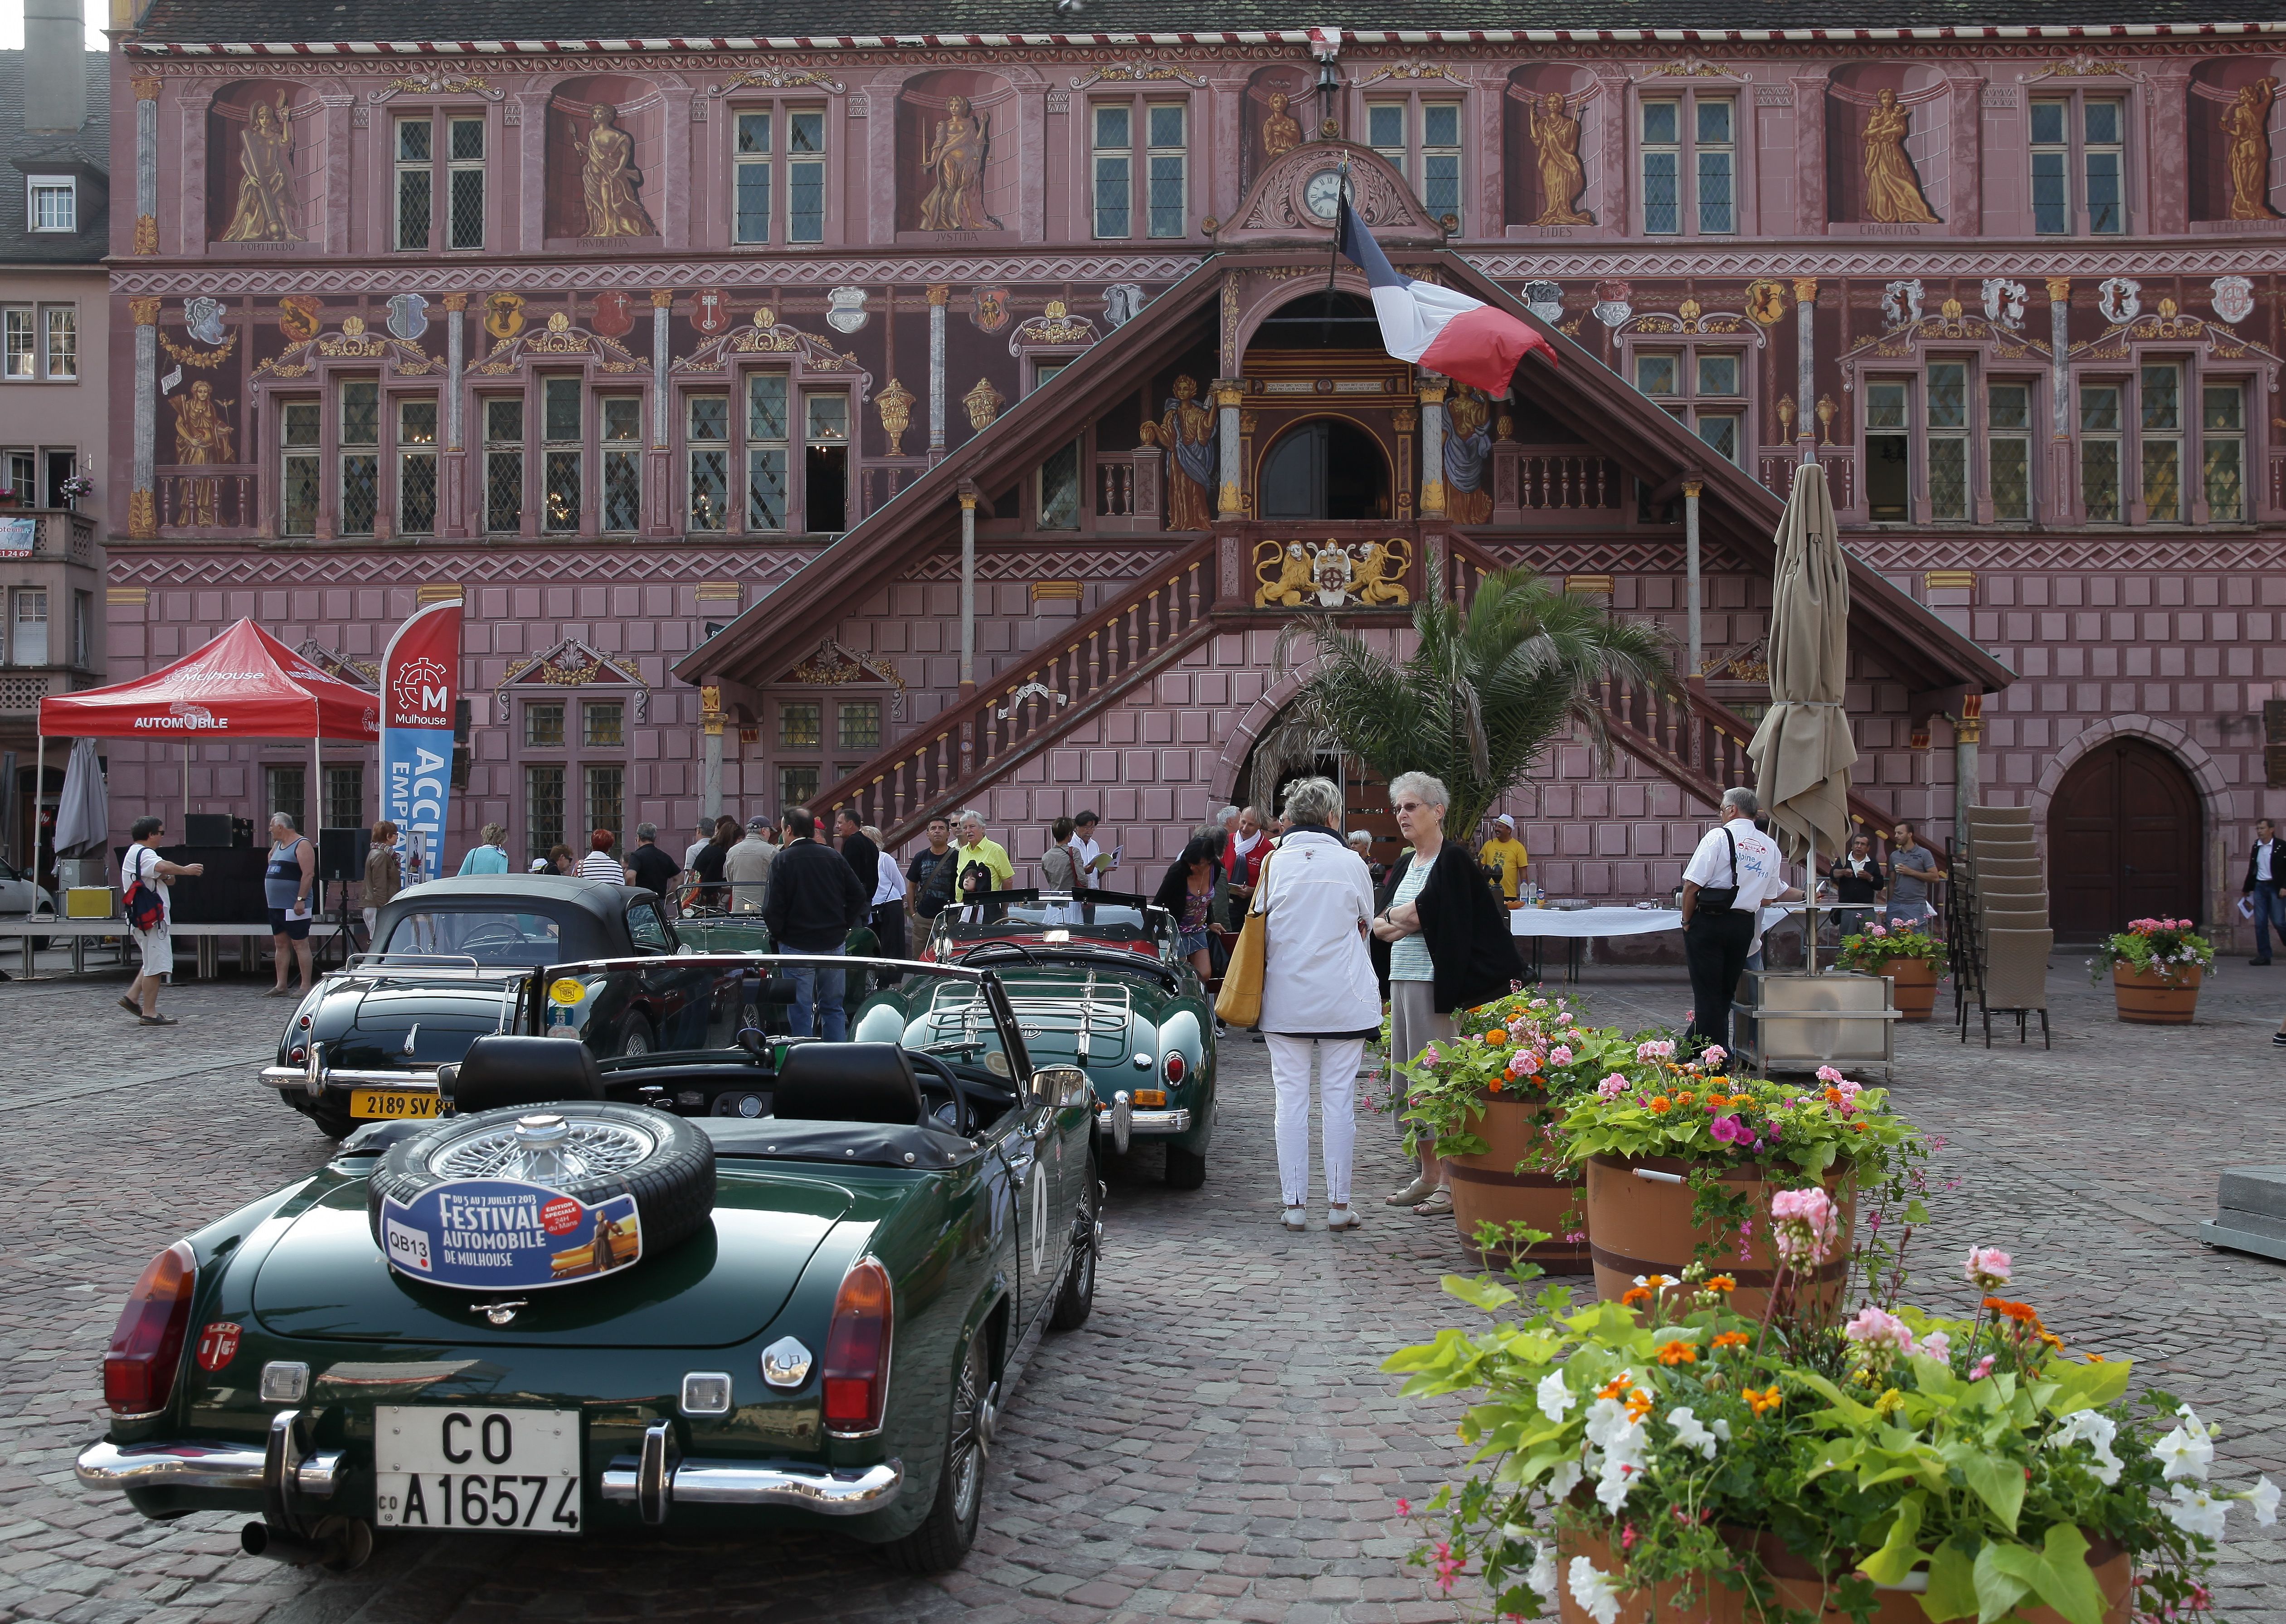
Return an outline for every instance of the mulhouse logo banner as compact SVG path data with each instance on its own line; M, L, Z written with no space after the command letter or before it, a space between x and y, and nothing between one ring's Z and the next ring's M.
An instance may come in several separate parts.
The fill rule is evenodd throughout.
M457 673L460 666L463 608L456 598L422 607L399 627L387 647L382 667L382 713L380 747L382 816L397 825L403 884L410 885L442 877L445 831L450 795Z

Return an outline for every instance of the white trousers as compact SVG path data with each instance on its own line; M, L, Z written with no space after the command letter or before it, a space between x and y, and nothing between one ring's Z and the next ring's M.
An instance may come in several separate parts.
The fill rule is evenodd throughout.
M1328 1205L1344 1206L1348 1203L1355 1131L1355 1081L1363 1058L1364 1040L1351 1038L1318 1038L1265 1034L1275 1096L1275 1136L1283 1201L1289 1207L1305 1204L1309 1181L1309 1116L1311 1058L1314 1047L1318 1060L1321 1147Z

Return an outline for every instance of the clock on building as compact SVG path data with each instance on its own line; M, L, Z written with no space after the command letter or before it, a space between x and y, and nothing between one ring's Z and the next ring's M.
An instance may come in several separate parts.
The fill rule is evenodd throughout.
M1304 203L1312 214L1329 222L1337 217L1344 180L1336 169L1326 169L1310 176L1304 190Z

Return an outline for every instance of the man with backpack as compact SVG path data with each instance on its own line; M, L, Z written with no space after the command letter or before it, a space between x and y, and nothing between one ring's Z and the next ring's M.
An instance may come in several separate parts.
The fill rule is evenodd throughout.
M950 841L950 819L941 816L930 818L926 827L927 847L912 858L906 871L910 911L925 923L922 937L927 936L926 926L952 899L958 867Z
M158 990L171 974L173 958L170 932L170 888L175 876L202 877L202 863L176 864L159 856L157 848L164 834L163 818L146 815L131 826L130 845L122 866L124 912L141 954L141 968L130 990L117 1002L146 1027L177 1025L176 1019L157 1013Z

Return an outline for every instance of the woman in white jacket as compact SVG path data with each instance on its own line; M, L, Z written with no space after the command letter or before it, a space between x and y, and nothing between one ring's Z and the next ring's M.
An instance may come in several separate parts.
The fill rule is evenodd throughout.
M1378 1035L1382 1008L1365 934L1376 908L1367 863L1333 830L1342 808L1341 792L1330 780L1311 777L1289 785L1284 808L1289 828L1258 879L1251 909L1265 915L1265 952L1260 1026L1267 1045L1276 1102L1275 1130L1286 1228L1304 1229L1308 1184L1310 1071L1313 1049L1318 1063L1321 1145L1329 1230L1358 1227L1361 1218L1348 1206L1355 1126L1355 1084L1366 1043Z

